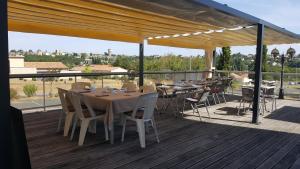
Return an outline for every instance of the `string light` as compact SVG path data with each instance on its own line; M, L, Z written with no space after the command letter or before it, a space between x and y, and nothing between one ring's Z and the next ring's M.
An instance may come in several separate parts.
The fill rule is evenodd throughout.
M203 33L201 32L197 32L193 33L193 35L199 35Z
M243 29L249 29L255 27L252 25L248 25L250 26L240 26L233 28L224 28L216 30L210 30L203 32L186 33L182 34L166 35L162 36L150 37L146 38L149 40L165 38L176 38L181 36L185 37L193 35L198 36L196 35L200 35L204 33L205 34L210 34L215 32L218 33L222 33L227 30L231 31L235 31Z
M186 33L184 34L181 35L185 37L187 36L190 36L192 34L188 33Z
M208 34L215 32L215 30L210 30L203 33Z
M227 30L233 31L243 29L243 26L239 26L235 28L231 28Z
M218 33L222 33L227 29L225 28L222 29L214 31Z

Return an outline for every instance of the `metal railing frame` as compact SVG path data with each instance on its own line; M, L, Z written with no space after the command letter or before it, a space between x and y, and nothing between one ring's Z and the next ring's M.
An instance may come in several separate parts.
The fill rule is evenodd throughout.
M46 86L46 82L45 78L56 77L54 78L67 77L74 77L74 81L77 82L77 78L80 77L92 77L94 76L101 77L101 85L103 88L104 84L104 77L107 76L118 76L120 75L133 77L139 77L139 73L131 72L126 72L122 73L54 73L34 74L13 74L9 76L10 79L31 78L41 78L42 82L43 90L42 96L43 94L43 106L36 107L32 108L25 108L21 110L25 110L38 109L42 108L45 112L47 108L60 106L58 105L46 105L46 92L45 90ZM184 79L187 79L187 74L197 73L245 73L254 74L254 72L248 71L225 71L217 70L213 72L209 71L147 71L142 74L147 75L167 75L184 74ZM263 72L263 74L268 75L279 75L279 73L275 72ZM293 73L287 73L284 75L289 76L300 76L300 75Z

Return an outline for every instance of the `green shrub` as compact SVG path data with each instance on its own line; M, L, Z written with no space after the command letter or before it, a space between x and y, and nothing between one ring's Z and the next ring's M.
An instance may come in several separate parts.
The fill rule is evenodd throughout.
M33 84L28 84L24 86L23 89L24 94L28 97L31 97L35 95L37 91L37 86Z
M10 99L17 99L18 97L17 90L12 88L10 88Z

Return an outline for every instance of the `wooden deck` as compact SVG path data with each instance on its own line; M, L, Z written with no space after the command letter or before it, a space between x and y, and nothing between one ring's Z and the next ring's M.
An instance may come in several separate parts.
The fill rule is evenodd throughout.
M180 169L185 168L214 168L218 169L223 168L233 169L238 168L257 168L261 169L278 168L286 168L299 169L300 161L300 102L294 101L278 101L278 111L271 114L266 114L260 125L251 124L251 113L240 116L236 116L236 110L237 100L233 99L226 104L222 104L211 107L212 119L204 118L201 123L198 117L190 112L183 118L176 118L170 113L156 115L161 142L159 144L155 142L155 138L152 129L146 137L147 149L141 149L139 145L138 135L135 131L135 125L130 123L126 133L125 141L122 145L120 141L121 131L121 127L116 127L115 132L116 143L112 145L104 141L104 131L100 125L96 135L92 134L87 134L86 141L83 147L77 147L78 133L72 142L67 138L62 136L62 133L56 133L56 129L58 120L58 111L54 111L26 114L24 118L28 142L32 165L34 169L42 168L55 169L62 168L67 169L85 168L89 169L110 168L126 168L130 169L155 168L176 168ZM204 109L201 109L203 116L206 116Z

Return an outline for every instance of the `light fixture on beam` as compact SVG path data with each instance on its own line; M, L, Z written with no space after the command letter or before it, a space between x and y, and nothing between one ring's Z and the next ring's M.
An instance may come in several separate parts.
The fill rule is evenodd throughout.
M176 34L172 36L172 37L176 38L180 36L179 34Z
M170 36L166 35L164 36L162 37L164 38L170 38Z
M181 35L185 37L187 36L190 36L192 34L188 33L186 33L184 34Z
M215 30L215 32L220 33L222 33L227 29L225 28L219 30Z
M153 37L149 37L146 39L150 40L153 40Z
M215 32L215 30L210 30L203 33L208 34Z
M197 32L193 33L193 35L199 35L203 33L201 32Z
M233 31L239 30L244 28L242 27L244 26L239 26L237 27L228 29L228 30Z
M155 39L161 39L163 37L161 36L156 36Z
M253 26L247 26L244 28L249 29L255 27Z

